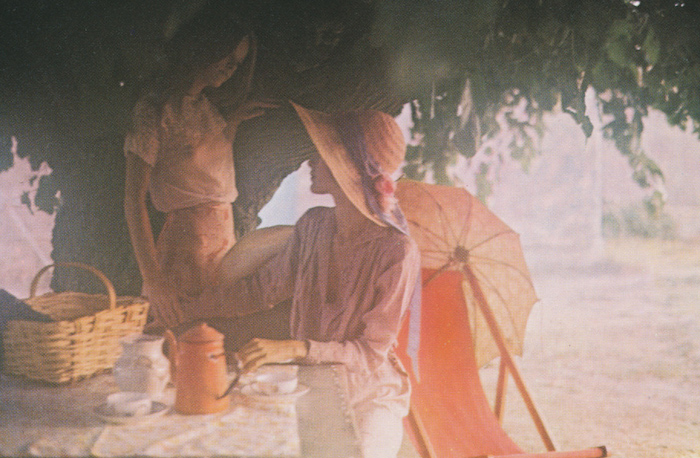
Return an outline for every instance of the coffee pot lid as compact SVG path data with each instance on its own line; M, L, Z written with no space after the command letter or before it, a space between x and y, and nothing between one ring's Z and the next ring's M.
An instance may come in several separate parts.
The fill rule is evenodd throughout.
M223 335L215 329L209 326L205 323L201 323L192 327L182 334L180 336L178 340L193 343L202 343L223 340Z

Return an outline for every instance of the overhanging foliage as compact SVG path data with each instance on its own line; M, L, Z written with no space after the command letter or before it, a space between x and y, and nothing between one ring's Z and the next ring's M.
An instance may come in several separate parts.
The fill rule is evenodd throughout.
M430 172L439 181L449 181L448 167L459 156L470 157L507 125L516 135L506 154L524 164L534 156L542 113L556 108L568 112L588 134L592 125L586 116L584 93L590 87L595 90L608 120L604 132L629 159L635 180L651 188L663 175L638 144L646 113L652 107L665 113L670 124L684 127L690 122L700 132L700 16L697 2L674 0L347 0L341 3L318 0L193 1L163 0L147 1L3 1L0 37L4 53L0 69L0 168L10 167L9 136L18 137L21 156L29 155L35 166L46 160L55 173L42 182L37 204L46 211L54 211L59 190L63 201L54 236L54 260L89 260L108 273L122 289L133 291L138 286L122 213L123 160L121 150L124 129L140 85L164 64L163 46L176 28L200 8L231 8L251 24L260 45L253 97L291 100L321 110L377 108L396 115L405 103L413 104L415 136L406 173L419 178ZM267 202L285 175L296 169L312 149L292 112L280 110L269 118L245 124L235 147L241 195L236 205L237 227L241 233L255 226L257 212ZM517 106L526 117L507 114Z

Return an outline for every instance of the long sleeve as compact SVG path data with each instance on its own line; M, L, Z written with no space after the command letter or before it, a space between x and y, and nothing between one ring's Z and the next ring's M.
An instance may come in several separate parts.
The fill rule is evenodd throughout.
M245 292L257 310L275 305L278 301L293 297L290 318L290 334L293 339L309 341L309 351L305 359L306 363L342 363L346 367L350 404L355 406L365 401L384 404L401 416L407 413L410 389L407 375L393 355L393 350L403 317L412 299L420 272L420 258L418 248L412 239L391 228L373 226L343 247L338 247L339 282L335 298L329 296L330 258L336 226L334 209L317 207L308 211L296 224L294 234L283 251L245 280Z
M321 341L310 339L307 361L312 363L337 362L345 364L349 370L364 373L372 373L385 363L389 352L395 343L402 319L411 300L419 271L419 253L414 243L408 243L389 247L386 251L388 261L375 278L371 278L368 285L356 285L357 289L370 288L372 299L368 307L360 310L357 317L358 327L357 335L346 340L336 341ZM360 304L344 303L343 308L354 307Z

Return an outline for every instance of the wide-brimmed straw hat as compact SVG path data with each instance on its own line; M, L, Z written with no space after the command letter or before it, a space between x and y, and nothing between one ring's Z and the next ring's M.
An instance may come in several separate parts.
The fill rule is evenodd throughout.
M400 128L390 115L376 110L362 110L330 114L308 109L292 103L322 158L328 166L333 176L352 204L365 216L381 226L392 226L403 232L407 232L405 219L394 197L394 183L391 176L403 162L406 150L406 144Z

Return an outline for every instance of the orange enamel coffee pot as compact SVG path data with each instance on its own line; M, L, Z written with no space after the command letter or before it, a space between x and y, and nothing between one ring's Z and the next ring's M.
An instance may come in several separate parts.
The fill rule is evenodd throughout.
M168 354L171 361L171 376L175 384L175 409L178 413L187 414L208 414L222 411L228 408L229 404L226 361L223 342L225 337L214 329L203 323L191 328L179 336L178 340L169 329L165 334L169 349Z

